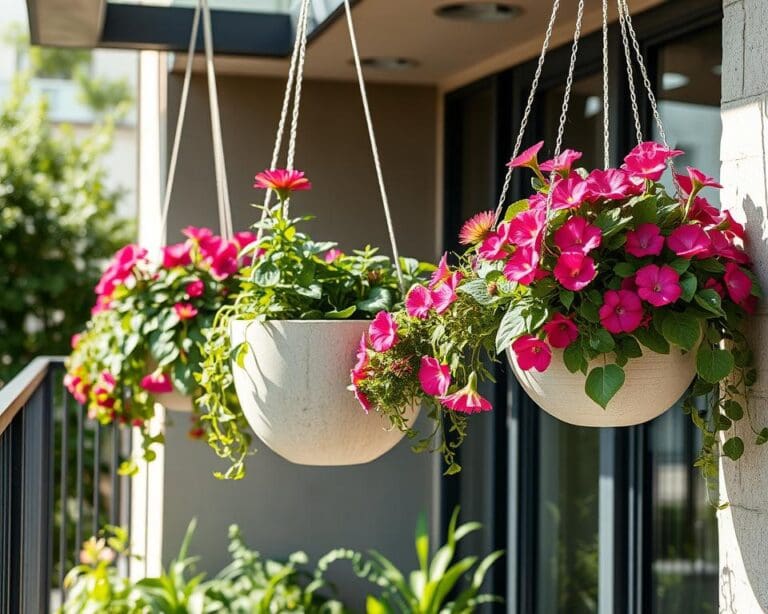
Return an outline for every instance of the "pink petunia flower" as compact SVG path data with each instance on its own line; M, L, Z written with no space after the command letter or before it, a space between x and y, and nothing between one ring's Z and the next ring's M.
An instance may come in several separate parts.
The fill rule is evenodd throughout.
M579 291L586 287L596 276L596 270L594 260L590 257L578 252L567 252L561 254L558 259L553 271L554 277L564 288L574 291Z
M445 312L457 299L456 289L462 277L461 272L455 272L431 291L431 301L436 313L441 314Z
M422 390L427 394L433 396L442 397L446 394L451 383L450 367L446 364L442 364L435 358L427 356L422 356L420 362L420 367L418 375L419 380Z
M715 278L711 277L706 280L704 287L706 289L711 289L715 290L720 297L723 298L726 296L725 289L722 283Z
M553 210L575 208L584 203L588 195L588 185L586 181L577 176L570 176L572 177L558 181L552 190L552 198L551 205Z
M712 187L720 189L724 187L712 177L707 175L698 169L689 166L685 168L688 172L688 176L677 174L675 177L682 192L686 195L695 194L705 187Z
M197 316L198 310L195 306L190 303L176 303L173 308L175 312L179 319L183 321L191 319Z
M495 219L495 215L493 211L485 211L476 214L464 223L459 234L459 242L464 245L473 245L479 243L485 239L492 230Z
M129 244L118 251L113 257L108 267L99 281L95 289L96 294L100 296L109 296L114 292L115 288L126 281L132 276L134 268L146 260L147 250L137 245Z
M200 227L188 226L182 230L182 233L190 239L196 242L209 238L213 236L212 230L208 228Z
M577 326L572 319L560 313L557 313L546 323L542 327L546 334L548 343L553 347L558 348L566 348L578 338L579 332Z
M528 286L536 279L540 257L538 250L531 247L522 247L517 249L507 262L503 270L504 276L510 281L520 283L521 285Z
M158 394L169 393L173 391L173 385L171 379L167 374L163 373L154 372L143 377L139 385L145 390L153 394Z
M473 372L470 376L467 385L453 394L446 396L441 399L441 403L450 409L463 413L472 414L492 410L492 406L490 402L479 394L476 389L477 375Z
M542 234L545 224L546 211L542 209L530 209L520 213L505 226L506 238L508 242L518 247L533 247L537 248L540 244Z
M583 153L571 149L567 149L551 160L540 163L540 171L550 172L569 173L574 162L582 158Z
M706 229L712 228L719 225L726 220L721 211L709 203L706 199L696 196L690 207L688 215L688 220L697 221Z
M605 329L614 334L623 333L631 333L639 327L643 320L643 308L639 295L629 290L608 290L604 295L604 303L599 310L600 320Z
M357 386L362 381L368 378L368 369L370 362L368 351L366 336L364 333L361 337L356 354L356 358L357 362L351 371L351 378L353 386Z
M631 181L629 175L624 171L620 169L594 169L589 175L586 180L587 184L587 199L590 201L605 199L610 200L620 200L636 193L638 189L636 185Z
M186 242L181 242L162 248L162 266L165 268L181 267L189 265L191 262L191 256L189 246Z
M506 167L513 168L527 167L534 169L538 166L537 155L543 145L544 141L540 141L524 151L517 156L510 160Z
M635 283L637 287L637 292L640 298L654 306L659 307L673 303L679 299L682 293L682 289L679 282L679 274L671 267L667 265L658 266L653 264L649 264L639 269L635 276Z
M82 333L76 333L71 336L70 341L70 345L72 349L76 349L77 346L82 338Z
M355 386L353 386L353 392L356 399L363 409L368 414L373 407L371 402L367 395L360 390Z
M527 371L533 369L543 373L549 367L552 357L551 350L547 343L532 335L527 334L519 337L512 343L511 348L516 357L516 361L520 369Z
M653 181L658 181L661 177L666 169L668 160L672 158L683 154L682 150L672 150L661 144L653 142L644 142L639 144L625 157L624 162L621 168L634 176Z
M747 253L734 242L735 236L720 230L708 230L706 233L710 241L710 247L709 254L722 257L744 265L748 264L752 261Z
M323 258L326 263L331 263L335 261L345 254L340 250L335 248L331 248L324 254Z
M406 311L409 316L423 319L427 317L431 308L433 307L433 302L432 293L425 287L421 285L416 285L412 287L407 296L405 302Z
M242 231L234 234L232 240L235 244L238 250L242 251L246 247L257 240L257 235L249 231Z
M505 236L498 232L490 235L482 242L478 249L478 255L485 260L493 261L494 260L504 260L509 254L508 248L509 244ZM506 226L504 230L506 231Z
M729 296L735 303L739 304L743 303L751 296L752 282L749 276L734 262L728 262L725 266L725 271L723 280Z
M602 237L602 232L599 227L589 224L585 218L575 216L570 218L559 228L554 232L554 243L562 252L571 251L576 251L586 254L592 250L600 246Z
M691 258L698 255L706 255L710 248L710 239L699 224L688 224L675 228L667 239L667 244L669 248L679 256L686 258Z
M216 236L212 236L201 239L199 243L200 251L204 260L210 267L211 274L218 279L224 279L236 273L239 267L238 262L238 249L235 244L224 241L221 237Z
M380 311L371 323L369 327L369 336L373 349L378 352L385 352L392 348L398 341L397 332L397 325L389 312L384 311Z
M304 172L296 170L276 169L268 169L255 176L254 188L275 190L282 199L287 197L291 192L311 189L312 185L306 176Z
M188 283L185 288L185 292L189 298L194 298L202 296L205 290L205 285L203 281L199 279L197 279Z
M447 253L444 253L440 260L436 270L432 274L430 280L430 288L436 287L450 277L451 273L447 263Z
M630 230L627 234L625 249L630 254L639 258L647 256L660 254L664 245L664 238L661 234L660 228L656 224L650 223L644 223L637 226L636 230Z

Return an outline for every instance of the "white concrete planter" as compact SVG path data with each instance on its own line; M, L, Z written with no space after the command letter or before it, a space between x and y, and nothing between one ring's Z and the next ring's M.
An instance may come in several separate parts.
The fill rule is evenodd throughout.
M641 424L658 417L680 399L694 378L696 370L695 351L684 354L676 348L672 348L669 354L658 354L643 347L643 357L630 359L624 369L626 378L623 386L610 402L605 410L589 398L584 390L585 376L581 373L571 374L562 360L562 350L553 349L552 361L548 369L542 373L534 370L524 371L518 367L511 349L507 350L508 360L515 377L532 400L544 410L561 421L578 426L603 427L617 427ZM590 363L590 369L605 364L601 357Z
M250 346L243 369L233 362L234 379L237 395L246 418L257 436L274 452L296 464L327 466L364 464L382 456L396 445L404 435L400 430L391 427L388 420L376 412L365 413L349 390L350 376L360 338L370 324L366 321L284 321L264 322L234 321L230 327L232 348L247 340ZM419 412L417 407L409 418L411 425Z

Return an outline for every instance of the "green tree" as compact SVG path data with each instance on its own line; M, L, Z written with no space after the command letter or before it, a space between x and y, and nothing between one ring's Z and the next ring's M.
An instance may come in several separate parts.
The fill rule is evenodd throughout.
M114 120L107 116L85 138L76 138L71 127L50 125L45 98L35 101L29 99L28 78L16 79L11 95L0 111L0 297L0 386L36 355L68 353L70 337L87 319L94 298L92 290L104 261L132 236L131 224L117 219L115 212L120 193L105 186L106 171L99 160L110 147Z

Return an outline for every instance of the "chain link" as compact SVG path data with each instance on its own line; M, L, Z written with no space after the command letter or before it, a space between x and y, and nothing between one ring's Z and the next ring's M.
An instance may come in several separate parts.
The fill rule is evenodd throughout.
M642 130L640 117L636 94L633 69L632 64L632 58L628 38L626 23L626 17L622 0L617 0L617 4L621 34L624 52L626 69L634 123L637 143L640 144L643 140Z
M609 129L610 125L609 108L609 64L608 41L608 0L602 0L602 17L603 71L603 143L604 165L606 169L610 166L610 134Z

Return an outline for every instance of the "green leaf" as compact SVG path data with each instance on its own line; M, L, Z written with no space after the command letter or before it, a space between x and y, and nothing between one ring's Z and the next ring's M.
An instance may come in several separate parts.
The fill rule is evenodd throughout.
M526 324L522 315L522 311L519 305L511 305L509 309L503 316L498 329L496 337L496 350L498 354L503 354L514 339L524 333L526 329Z
M682 291L680 299L686 302L690 302L693 298L697 288L697 280L696 276L688 272L683 275L680 279L680 284Z
M615 342L611 333L604 328L599 328L590 336L589 341L590 347L600 353L606 353L614 349L615 345Z
M620 277L625 278L629 277L635 274L636 270L636 267L630 263L626 262L618 262L613 268L614 273Z
M641 344L654 352L661 354L668 354L670 351L669 343L654 327L650 326L646 328L642 327L635 330L632 334Z
M559 292L560 302L562 303L566 310L570 309L573 303L574 297L574 292L569 290L564 289L560 289Z
M519 200L509 205L506 210L504 216L504 221L509 221L513 219L520 213L528 209L529 207L529 203L527 199L522 199L524 200Z
M566 367L571 373L578 373L586 363L582 348L580 343L575 342L566 347L563 353L563 360Z
M675 270L679 275L683 275L689 268L691 263L690 259L684 258L676 258L669 263L669 266Z
M498 301L498 298L489 294L487 282L482 279L475 279L462 285L458 288L459 292L465 293L470 296L479 304L484 306L488 306Z
M756 444L758 445L762 445L768 442L768 427L766 427L761 430L756 439Z
M278 268L275 264L269 261L264 260L259 262L253 270L251 279L256 284L263 287L273 287L279 283L281 276L280 270Z
M702 344L697 353L696 362L697 372L701 378L710 383L716 383L723 379L731 373L734 367L734 361L733 356L730 351L719 348L714 348L706 344Z
M388 288L377 286L372 288L367 298L361 301L356 304L357 309L369 313L376 313L383 310L385 311L391 309L393 302L392 292Z
M245 360L250 350L250 346L247 342L243 342L236 348L235 353L235 362L241 369L245 369Z
M604 409L606 409L608 404L623 385L625 380L625 374L622 368L614 364L610 364L603 367L597 367L592 369L588 375L585 386L585 390L589 397Z
M701 327L698 319L693 315L685 312L681 313L677 312L667 312L662 322L662 333L665 339L671 344L681 347L682 349L690 351L695 347L699 340L701 335Z
M744 413L743 407L737 402L733 400L728 400L723 404L723 409L727 417L734 421L742 420Z
M628 358L638 358L642 356L643 352L638 342L635 338L628 336L624 336L619 341L619 347L622 353Z
M715 315L722 317L726 315L721 306L721 298L715 290L711 289L703 289L696 293L694 297L695 301L699 306Z
M744 449L744 445L743 440L739 437L733 437L724 442L723 447L723 453L732 460L738 460L743 455Z

